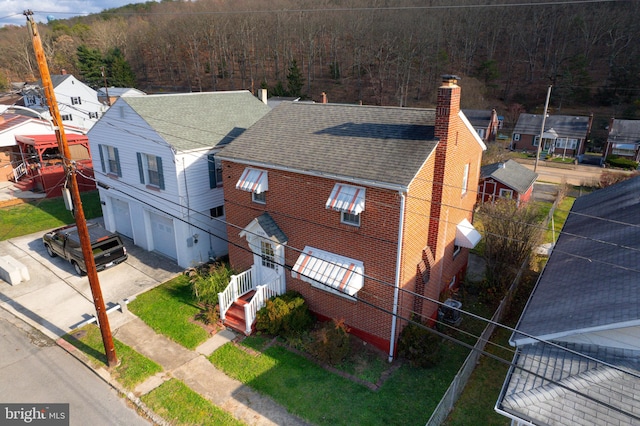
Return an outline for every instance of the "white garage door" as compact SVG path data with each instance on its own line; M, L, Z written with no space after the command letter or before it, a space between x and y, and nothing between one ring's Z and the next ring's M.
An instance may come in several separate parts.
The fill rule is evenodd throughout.
M121 234L125 236L133 239L133 235L131 219L129 207L128 203L124 201L116 199L112 199L113 210L115 219L116 231Z
M175 237L172 220L154 213L149 213L152 231L153 245L155 250L173 259L177 259L177 253L176 248Z

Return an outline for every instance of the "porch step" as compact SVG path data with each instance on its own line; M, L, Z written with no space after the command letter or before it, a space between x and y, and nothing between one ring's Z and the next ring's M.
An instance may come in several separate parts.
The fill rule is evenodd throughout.
M20 191L32 191L34 188L34 183L33 179L23 177L13 184L16 189Z
M224 325L237 331L244 334L246 331L246 324L244 310L244 306L251 301L251 299L255 293L255 291L252 291L242 296L232 304L230 308L227 311L225 315ZM253 332L253 326L252 329Z

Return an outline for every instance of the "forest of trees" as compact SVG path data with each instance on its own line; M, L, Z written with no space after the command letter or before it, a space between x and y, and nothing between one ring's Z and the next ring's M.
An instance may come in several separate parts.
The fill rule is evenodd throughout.
M330 101L401 106L433 106L436 88L443 73L460 75L463 93L463 108L501 108L506 114L513 104L531 112L540 111L549 85L553 84L552 110L576 109L586 113L593 108L605 108L610 116L636 119L640 106L640 2L631 0L598 2L559 1L555 4L531 0L507 7L507 0L270 0L199 0L190 2L167 1L130 5L99 14L39 24L52 74L65 70L88 82L101 72L93 68L106 65L109 85L129 84L148 93L201 91L268 88L271 94L300 96L318 101L324 91ZM0 28L0 83L39 79L26 26Z

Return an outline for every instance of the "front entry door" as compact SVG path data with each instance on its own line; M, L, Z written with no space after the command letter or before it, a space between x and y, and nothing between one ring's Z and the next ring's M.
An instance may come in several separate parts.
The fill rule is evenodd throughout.
M258 278L261 285L272 281L278 277L281 266L277 264L275 249L273 243L268 240L260 239L260 253L254 252L254 263L258 268Z

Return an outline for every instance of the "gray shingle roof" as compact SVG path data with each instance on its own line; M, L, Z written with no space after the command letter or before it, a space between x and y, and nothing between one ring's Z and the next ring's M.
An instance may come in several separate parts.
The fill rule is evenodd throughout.
M618 143L632 143L636 144L640 143L640 120L628 120L614 119L613 124L608 136L608 141Z
M221 158L243 163L285 168L301 173L318 174L351 178L406 187L437 145L434 135L435 109L424 109L328 104L293 103L282 103L225 148L220 154Z
M496 163L484 166L481 169L481 178L492 178L501 183L515 190L519 193L524 193L531 187L538 177L538 174L521 165L515 161L510 159L505 163Z
M548 338L574 334L580 331L596 328L603 329L614 328L625 322L636 321L640 323L640 252L640 177L636 177L581 197L576 200L566 221L561 234L523 314L517 328L531 335ZM520 335L515 335L514 341L527 341Z
M570 425L640 425L640 400L636 397L640 392L640 380L613 366L638 374L640 351L635 351L579 345L565 345L571 352L546 344L538 343L533 345L528 345L518 350L516 361L519 368L511 368L508 377L508 386L504 389L496 407L506 412L538 424L563 426ZM580 356L576 353L588 355L591 359ZM609 365L594 360L602 360Z
M269 111L269 107L255 97L248 91L231 91L227 92L212 92L181 94L153 95L134 97L120 97L117 102L125 102L160 135L174 148L179 151L210 147L227 143L252 125Z
M549 425L603 425L640 424L640 399L633 397L640 392L640 348L633 347L640 319L640 176L578 198L575 202L555 247L522 315L511 340L518 348L514 361L518 367L511 367L496 408L517 417ZM560 348L551 346L547 341L552 341L578 353L570 353ZM537 337L545 342L527 337L518 331ZM571 343L572 339L590 342L582 344ZM591 360L577 354L589 355ZM626 334L630 339L619 338Z
M554 130L559 137L563 138L567 137L572 138L585 139L590 129L590 117L580 116L554 115L549 115L545 121L545 131ZM523 113L519 117L513 133L531 135L539 135L541 128L543 116L539 115Z
M463 109L462 111L469 121L474 127L480 127L487 128L491 120L492 114L492 110L479 110Z

